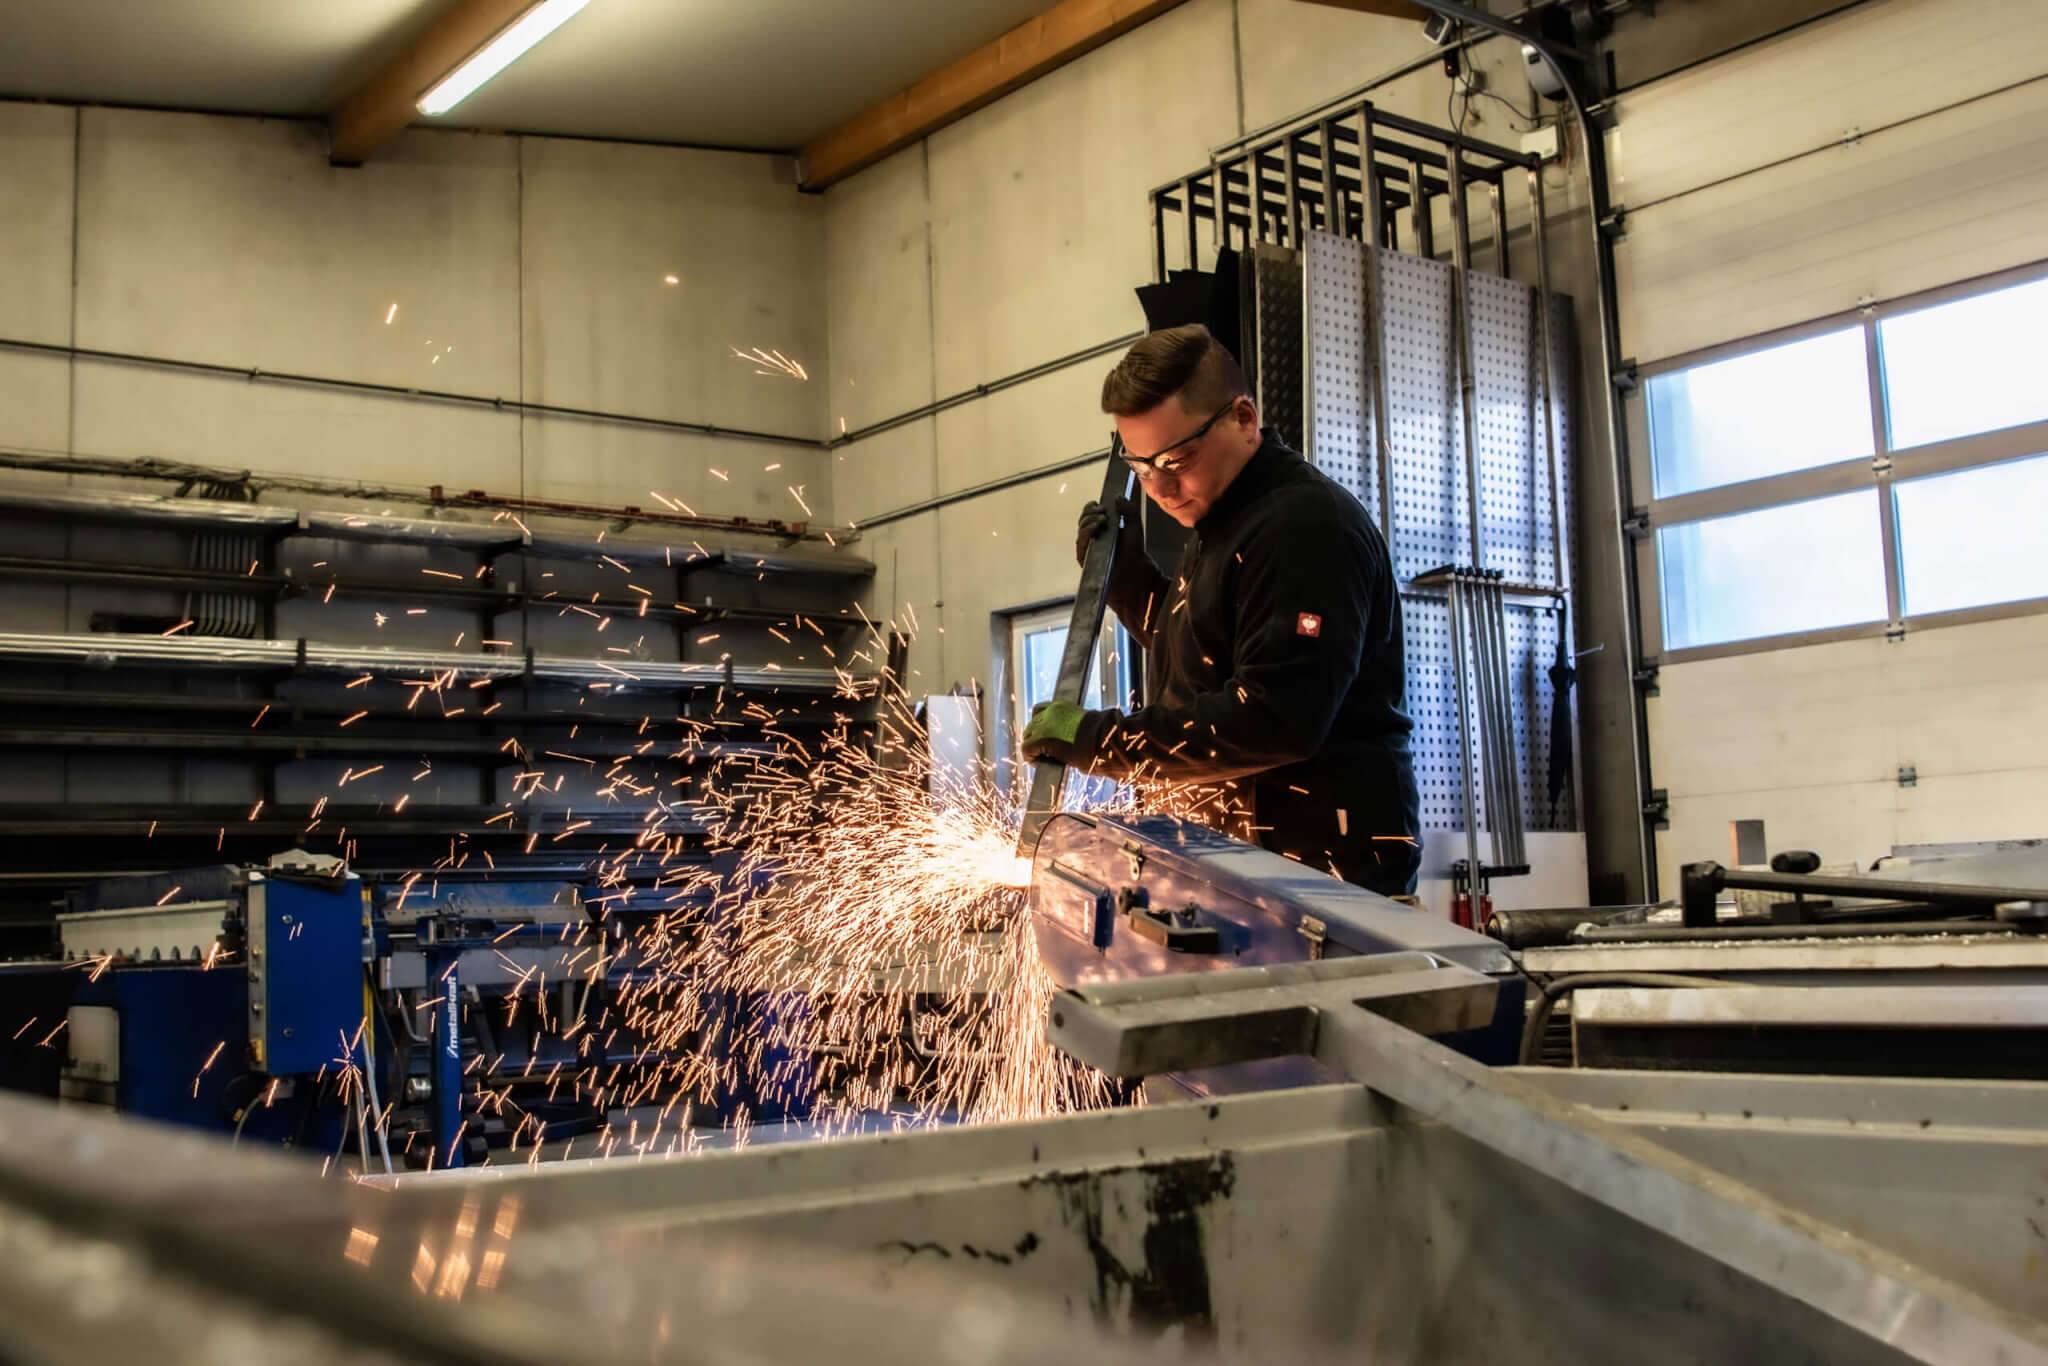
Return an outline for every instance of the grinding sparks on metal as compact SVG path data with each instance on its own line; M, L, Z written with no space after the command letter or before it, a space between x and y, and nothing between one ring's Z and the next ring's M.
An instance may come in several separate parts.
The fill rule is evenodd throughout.
M655 987L642 998L621 999L630 1023L640 1009L667 1031L735 1029L723 1064L735 1074L703 1078L713 1085L751 1085L768 1110L783 1110L808 1099L800 1090L815 1083L832 1089L813 1102L830 1124L867 1110L906 1106L916 1118L1008 1119L1102 1103L1109 1093L1100 1077L1066 1062L1043 1041L1043 1010L1052 986L1041 969L1021 902L1029 866L1016 858L1013 817L983 792L944 793L935 807L926 766L904 739L907 717L882 722L882 741L873 753L834 736L807 768L761 765L734 784L715 838L742 850L738 871L698 917L686 912L666 927L678 944L663 955L676 972L667 981L711 984L760 1004L737 1020L709 1018L704 1008L716 993Z
M871 620L857 601L811 614L665 602L673 595L624 582L632 614L607 601L604 616L536 582L535 606L570 626L586 620L591 650L622 656L590 694L600 700L634 697L645 637L612 647L649 608L679 613L696 645L767 638L836 669L837 693L818 704L769 684L704 686L680 715L661 702L621 744L568 729L483 737L507 785L459 839L491 835L505 853L555 844L582 869L584 919L547 928L544 967L531 924L494 929L486 949L513 978L506 1025L537 1020L569 1056L475 1054L467 1064L476 1124L503 1118L515 1161L558 1155L542 1101L577 1100L609 1122L577 1152L691 1152L716 1125L740 1143L762 1123L803 1115L826 1137L868 1126L997 1121L1107 1105L1121 1096L1110 1081L1057 1053L1043 1036L1053 984L1040 961L1024 899L1031 865L1016 856L1019 814L988 779L937 789L922 726L900 689L875 687L895 631L917 633L914 611L900 623ZM353 860L352 813L411 814L434 802L443 777L423 756L360 758L327 773L331 788L302 805L270 796L247 807L247 819L315 834ZM323 721L353 740L397 720L458 719L503 674L465 665L366 672L343 683L351 700ZM345 1039L321 1080L357 1115L357 1151L386 1136L396 1098L381 1106L363 1084L374 1035ZM444 857L391 876L391 913L440 894L438 880L492 854L451 837ZM460 632L452 640L483 665L524 642ZM608 832L620 803L646 810L622 840ZM622 577L635 574L623 559L591 556ZM221 1048L191 1078L219 1077ZM77 965L95 978L115 961L100 957ZM400 1025L418 1036L410 1003L399 1000ZM805 484L787 484L787 493L809 516ZM694 515L679 500L649 491L656 503ZM393 1024L391 992L379 992L384 1024ZM251 725L278 723L266 703ZM597 637L617 615L623 630ZM692 541L696 561L715 556Z
M1029 865L1014 856L1015 817L986 791L933 793L913 720L895 699L875 729L847 724L807 744L756 701L740 707L779 748L750 756L729 782L706 787L707 809L656 808L633 846L604 861L595 924L579 930L571 963L597 991L623 965L632 968L603 1011L567 1026L586 1057L602 1059L618 1034L640 1041L640 1056L664 1060L630 1073L593 1066L574 1071L570 1094L606 1107L661 1106L653 1124L628 1126L625 1147L643 1152L693 1147L690 1124L702 1110L717 1114L740 1143L760 1118L806 1112L828 1136L883 1110L900 1124L1008 1119L1103 1104L1112 1096L1105 1079L1058 1056L1042 1037L1050 990L1021 903ZM628 901L651 859L660 871L654 889L670 906L633 940L608 936L605 900ZM723 873L680 858L684 815L708 818L711 847L738 860ZM549 985L534 975L531 1005L546 1021ZM519 1135L532 1159L545 1132L522 1121ZM672 757L704 751L708 723ZM607 1153L621 1142L615 1129L598 1140Z

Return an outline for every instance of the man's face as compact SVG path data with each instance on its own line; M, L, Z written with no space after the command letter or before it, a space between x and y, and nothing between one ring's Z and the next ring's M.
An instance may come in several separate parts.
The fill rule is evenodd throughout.
M1190 413L1177 394L1144 413L1114 418L1123 447L1149 498L1178 523L1191 528L1204 516L1233 481L1261 444L1256 411L1250 399L1240 396L1223 410ZM1156 464L1143 458L1156 456Z

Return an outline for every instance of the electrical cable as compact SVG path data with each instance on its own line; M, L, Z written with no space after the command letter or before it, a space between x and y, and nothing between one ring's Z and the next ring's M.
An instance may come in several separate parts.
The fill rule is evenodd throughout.
M1447 94L1446 115L1459 138L1463 137L1473 95L1493 100L1511 113L1516 121L1509 125L1515 132L1531 132L1546 126L1556 119L1546 119L1539 113L1525 113L1505 97L1481 87L1474 77L1469 61L1461 52L1457 57L1458 73L1452 77L1452 90ZM1461 94L1464 99L1463 109L1458 108L1456 102Z
M404 1032L411 1042L424 1047L430 1042L424 1033L416 1032L411 1018L412 1008L407 1005L401 991L400 996L400 1008L397 1015Z
M1468 109L1471 97L1475 95L1498 103L1518 120L1527 123L1526 128L1519 123L1511 124L1515 132L1532 132L1555 123L1555 116L1546 117L1540 113L1532 114L1526 113L1505 97L1477 85L1472 80L1468 69L1462 89Z
M375 1131L385 1172L388 1176L393 1170L388 1144L388 1125L381 1120L382 1107L377 1080L377 1063L374 1048L374 1038L379 1014L373 992L371 970L366 963L363 974L365 1081L368 1103L373 1115L372 1126ZM363 1164L367 1167L367 1153Z
M360 1086L354 1088L351 1108L354 1112L360 1170L363 1175L368 1175L370 1150L368 1139L367 1106L364 1087Z
M251 1101L262 1090L265 1079L261 1074L245 1070L235 1074L222 1084L219 1096L219 1118L222 1123L229 1123L237 1112L237 1107L232 1098L239 1084L246 1081L255 1083L251 1096Z
M160 355L102 349L0 336L0 349L64 356L72 359L151 367L237 379L252 383L261 382L467 407L539 417L567 418L767 444L819 448L827 444L815 438L645 415L527 401L495 396L303 373L285 372Z
M1753 984L1701 976L1646 972L1591 972L1556 978L1543 987L1529 1009L1518 1054L1518 1066L1534 1066L1551 1015L1557 1003L1563 996L1583 987L1612 986L1633 986L1687 988L1745 988Z

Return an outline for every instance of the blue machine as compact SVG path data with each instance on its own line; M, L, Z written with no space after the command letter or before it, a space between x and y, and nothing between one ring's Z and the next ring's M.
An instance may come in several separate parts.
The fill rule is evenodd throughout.
M363 966L370 919L360 879L353 873L319 881L250 871L244 889L249 1056L253 1067L270 1075L306 1074L346 1060L357 1050L364 1017Z
M0 1084L171 1122L338 1150L351 1117L336 1081L352 1067L374 1076L389 1149L411 1165L463 1166L514 1140L517 1129L555 1141L604 1129L609 1116L574 1083L588 1069L614 1076L657 1060L647 1040L628 1028L593 1029L618 986L662 971L632 947L639 926L676 906L674 895L496 870L362 878L335 861L292 850L259 867L218 866L100 879L77 889L58 921L59 959L0 966ZM805 1115L816 1096L815 1058L769 1047L760 1070L720 1080L695 1101L699 1114L745 1112L757 1120ZM768 1032L810 1003L770 993L725 992L717 1002L714 1033L721 1042ZM601 943L602 975L577 965ZM695 1045L664 1043L661 1056Z
M67 1101L107 1105L132 1115L199 1128L233 1130L244 1137L335 1146L345 1118L336 1082L348 1066L365 1062L364 961L368 915L361 881L334 861L292 852L259 869L218 866L155 876L105 879L81 893L57 920L64 963L12 965L6 979L65 1027L49 1036L65 1053L57 1091Z
M72 1065L63 1085L67 1100L107 1103L128 1114L196 1128L217 1129L231 1123L232 1109L267 1088L268 1079L244 1078L247 1041L244 984L238 971L209 972L182 965L109 970L93 980L72 969L76 990L66 1016ZM289 1106L277 1112L281 1122L293 1114Z

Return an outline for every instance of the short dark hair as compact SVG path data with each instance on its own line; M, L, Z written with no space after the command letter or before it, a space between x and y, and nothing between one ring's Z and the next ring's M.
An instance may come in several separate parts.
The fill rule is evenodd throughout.
M1239 396L1249 396L1249 387L1240 366L1227 348L1199 323L1150 332L1133 345L1106 378L1102 389L1102 410L1114 416L1132 416L1152 410L1168 398L1179 395L1184 409L1191 413L1216 411Z

